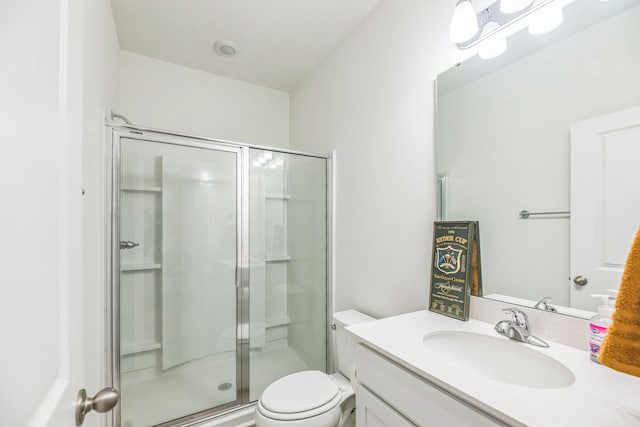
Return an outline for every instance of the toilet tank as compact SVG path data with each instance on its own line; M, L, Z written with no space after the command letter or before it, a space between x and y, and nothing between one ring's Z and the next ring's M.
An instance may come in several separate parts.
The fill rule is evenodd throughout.
M376 320L376 319L355 310L345 310L333 314L333 323L336 325L334 339L334 359L339 370L345 377L349 378L355 363L355 353L357 341L355 336L345 330L346 327L360 323Z

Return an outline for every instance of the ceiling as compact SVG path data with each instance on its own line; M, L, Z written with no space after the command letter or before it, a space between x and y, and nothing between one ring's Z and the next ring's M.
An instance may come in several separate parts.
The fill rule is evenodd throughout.
M376 4L380 0L111 0L121 49L162 60L275 89L290 91L328 55L349 33ZM233 57L221 57L213 51L213 44L218 39L229 40L237 45L239 53Z

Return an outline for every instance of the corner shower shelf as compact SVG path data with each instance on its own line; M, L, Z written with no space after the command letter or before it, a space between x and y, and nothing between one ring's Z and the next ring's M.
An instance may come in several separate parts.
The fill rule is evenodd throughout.
M133 264L129 265L125 265L121 267L121 271L124 272L138 271L153 270L161 269L163 265L159 264Z
M286 200L290 200L291 199L291 195L287 194L266 194L265 198L268 199Z
M265 258L265 262L270 263L288 262L292 259L291 258L290 256L268 256Z
M146 343L141 343L127 344L123 345L121 349L121 355L129 355L138 353L160 349L162 347L160 342L144 342Z
M122 191L141 192L161 192L162 188L158 186L122 186L121 189Z
M265 322L265 326L266 328L270 328L280 326L285 326L290 324L291 323L289 318L287 317L281 317L279 318L271 319L267 319Z

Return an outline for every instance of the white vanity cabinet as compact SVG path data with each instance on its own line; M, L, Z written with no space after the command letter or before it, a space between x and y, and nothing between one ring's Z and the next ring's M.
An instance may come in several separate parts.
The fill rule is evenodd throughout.
M484 427L505 425L474 408L462 400L454 397L363 344L359 344L356 353L357 376L359 383L356 389L357 408L356 419L357 427L399 427L416 425L421 427L436 426L463 426Z
M358 385L356 388L357 403L356 408L356 427L385 427L389 426L398 427L411 427L415 425L375 395L362 385Z

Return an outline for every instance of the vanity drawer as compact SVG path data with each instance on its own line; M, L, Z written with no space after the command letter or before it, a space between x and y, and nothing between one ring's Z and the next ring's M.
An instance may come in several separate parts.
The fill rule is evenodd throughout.
M360 383L387 404L412 422L420 426L458 426L491 427L505 425L481 413L476 409L444 392L371 349L359 343L356 353L357 379Z
M356 427L386 427L390 426L397 427L415 427L415 424L411 423L395 410L377 397L362 385L357 385L356 390L357 399L356 406Z

